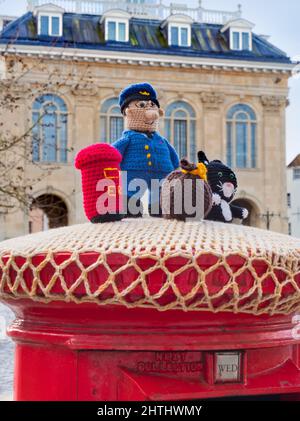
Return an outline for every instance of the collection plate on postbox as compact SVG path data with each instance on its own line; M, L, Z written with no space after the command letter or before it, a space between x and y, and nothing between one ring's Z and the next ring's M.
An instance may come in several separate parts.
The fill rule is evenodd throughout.
M238 351L234 352L214 352L214 384L235 383L242 383L244 375L243 353Z

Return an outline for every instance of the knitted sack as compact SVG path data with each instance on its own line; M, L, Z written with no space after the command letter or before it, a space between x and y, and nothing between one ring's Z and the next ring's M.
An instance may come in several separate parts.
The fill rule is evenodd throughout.
M122 159L121 154L115 148L108 144L95 144L85 148L79 152L75 159L75 167L81 171L82 179L83 200L84 208L87 218L92 222L96 223L122 219L122 209L120 197L121 193L120 163ZM107 180L105 189L97 183ZM104 196L100 199L104 193L107 197L106 201Z
M201 220L205 218L211 210L212 204L212 193L209 185L206 181L206 168L203 164L197 165L190 163L187 159L182 159L180 162L181 170L176 170L169 175L163 183L161 193L161 204L163 217L167 219L176 219L182 221L186 221L187 218L191 218L195 220ZM196 200L201 202L197 204L200 206L200 213L186 214L187 205L197 206ZM191 186L191 195L184 190ZM196 189L197 183L200 188L198 191L198 198ZM185 183L186 180L190 180L189 183ZM187 201L191 202L188 205Z

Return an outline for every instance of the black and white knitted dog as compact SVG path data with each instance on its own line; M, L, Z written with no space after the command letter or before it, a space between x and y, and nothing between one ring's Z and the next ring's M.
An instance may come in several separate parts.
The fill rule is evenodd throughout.
M231 169L218 160L211 161L209 162L204 152L201 150L198 154L198 160L206 165L207 169L207 179L213 193L213 205L211 210L206 219L209 220L230 223L234 218L243 220L248 217L248 209L232 205L229 203L232 201L237 190L237 181L236 176Z

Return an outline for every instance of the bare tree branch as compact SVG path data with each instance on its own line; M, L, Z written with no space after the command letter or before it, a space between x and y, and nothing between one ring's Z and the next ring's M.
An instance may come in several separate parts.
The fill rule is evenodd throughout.
M40 58L26 58L17 53L13 38L0 55L0 59L4 67L4 75L0 76L0 209L0 213L13 212L20 209L28 212L33 206L43 208L45 203L49 213L49 205L53 206L54 218L61 218L61 204L49 202L49 198L39 202L34 196L35 187L55 171L59 171L60 167L58 162L45 163L38 159L34 159L32 154L34 141L41 151L48 146L43 144L43 137L39 135L36 140L34 133L38 131L41 133L48 128L44 118L47 116L47 111L41 111L37 119L32 120L32 110L25 105L33 102L38 98L46 94L64 95L82 85L89 84L91 80L89 73L90 65L86 64L79 72L77 64L71 61L63 68L53 60ZM60 152L59 145L56 145L56 153ZM72 150L67 147L67 151Z

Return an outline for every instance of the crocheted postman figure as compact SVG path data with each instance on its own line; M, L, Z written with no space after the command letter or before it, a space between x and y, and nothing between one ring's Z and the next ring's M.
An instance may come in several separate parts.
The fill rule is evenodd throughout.
M190 163L187 159L182 159L180 162L181 170L177 170L173 172L167 177L163 183L161 193L161 204L163 217L167 219L175 219L185 221L189 218L199 221L208 215L212 207L212 192L207 180L207 169L204 163L194 164Z
M81 171L84 209L87 217L92 223L99 223L120 220L122 219L122 207L120 198L121 194L120 169L120 164L122 157L118 151L109 144L95 144L85 148L78 153L75 159L75 167Z
M246 219L248 216L248 209L232 205L230 203L233 199L238 187L236 175L233 171L219 160L215 160L209 162L204 152L200 151L198 154L199 163L204 163L207 168L207 179L213 193L213 205L211 210L206 219L208 220L224 222L228 223L232 222L234 218L242 220Z
M126 192L126 196L127 216L134 217L142 216L143 210L139 200L135 201L136 203L135 211L132 211L132 201L129 200L134 196L137 197L136 192L136 187L131 188L130 183L134 180L139 179L143 180L149 191L149 213L153 216L161 216L161 211L159 201L160 190L151 186L151 181L155 179L159 181L163 179L171 172L178 168L179 164L179 159L175 150L166 139L161 136L158 132L158 128L159 118L164 115L158 100L156 92L150 84L146 83L142 83L129 86L120 93L119 100L120 107L125 120L125 130L122 135L121 139L117 140L113 145L122 155L121 169L126 173L127 178L126 183L127 187ZM145 192L141 189L139 192L139 198Z

